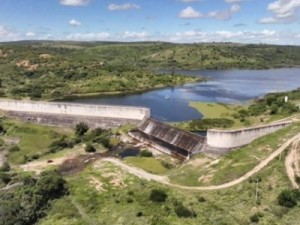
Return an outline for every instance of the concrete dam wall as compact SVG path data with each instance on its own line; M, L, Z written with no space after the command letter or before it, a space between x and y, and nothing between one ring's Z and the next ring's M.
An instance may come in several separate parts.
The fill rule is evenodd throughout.
M6 111L8 115L25 120L45 124L67 126L73 126L79 122L85 122L92 127L98 127L109 128L118 126L127 123L132 123L137 124L150 117L150 109L141 107L118 106L102 105L72 104L74 103L43 102L25 101L4 100L0 100L0 109Z
M234 130L218 130L214 129L208 130L207 135L207 145L210 147L216 148L229 149L238 147L243 146L250 143L256 139L270 133L272 133L291 124L291 122L282 122L280 123L272 124L254 127Z

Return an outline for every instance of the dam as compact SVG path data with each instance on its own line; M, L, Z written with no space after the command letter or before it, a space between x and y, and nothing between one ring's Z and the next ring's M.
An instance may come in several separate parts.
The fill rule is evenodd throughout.
M293 122L286 121L253 127L230 130L226 130L208 129L206 137L201 136L172 126L150 118L150 108L125 106L99 105L50 102L18 101L14 100L0 99L0 110L4 111L7 116L31 122L48 125L67 127L74 127L77 123L82 122L86 123L89 127L94 128L100 127L106 129L118 127L125 124L133 124L138 127L129 133L131 137L141 142L148 144L161 151L170 155L186 159L195 154L203 152L219 153L223 154L231 150L248 144L258 138L271 133L288 126Z
M133 124L138 124L142 121L150 117L150 109L142 107L121 106L101 105L76 104L72 103L48 102L25 101L21 101L1 99L0 102L0 110L4 111L8 116L20 119L25 121L29 121L41 124L60 126L74 127L78 122L85 122L89 127L94 128L98 127L105 128L113 128L121 125L130 123Z

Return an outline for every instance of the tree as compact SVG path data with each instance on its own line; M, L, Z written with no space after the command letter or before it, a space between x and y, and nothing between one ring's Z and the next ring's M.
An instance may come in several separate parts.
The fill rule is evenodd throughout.
M88 143L87 145L86 143L85 150L85 151L90 153L95 152L96 152L96 150L92 144Z
M151 190L151 192L150 197L149 197L151 201L156 202L165 202L168 196L165 192L165 191L158 189L155 189Z
M292 190L284 190L280 193L278 197L278 201L279 205L290 208L292 208L297 205L297 201L300 200L300 192L296 189Z
M89 129L88 125L86 123L82 122L78 123L75 127L75 133L77 136L81 136L85 134Z

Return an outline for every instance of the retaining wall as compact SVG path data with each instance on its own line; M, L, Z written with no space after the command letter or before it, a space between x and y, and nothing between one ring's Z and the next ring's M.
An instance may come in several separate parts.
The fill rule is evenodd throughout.
M274 132L291 124L291 122L282 122L280 123L272 124L248 128L233 130L220 130L212 129L208 130L207 135L207 141L208 147L216 148L229 149L238 147L243 146L250 143L256 139L267 134Z
M101 127L106 128L115 127L127 123L138 123L150 117L150 109L141 107L136 107L101 105L93 105L69 103L47 102L21 101L7 100L0 100L0 109L6 111L8 115L25 120L44 124L68 126L68 125L72 126L81 121L85 122L92 127Z

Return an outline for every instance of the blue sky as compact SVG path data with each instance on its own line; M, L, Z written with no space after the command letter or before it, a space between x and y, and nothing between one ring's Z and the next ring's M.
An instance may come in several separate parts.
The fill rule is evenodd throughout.
M0 41L6 41L30 39L67 40L79 40L90 41L101 40L124 41L167 41L184 43L197 42L228 41L246 43L257 43L290 44L300 45L300 0L18 0L17 0L0 0Z

